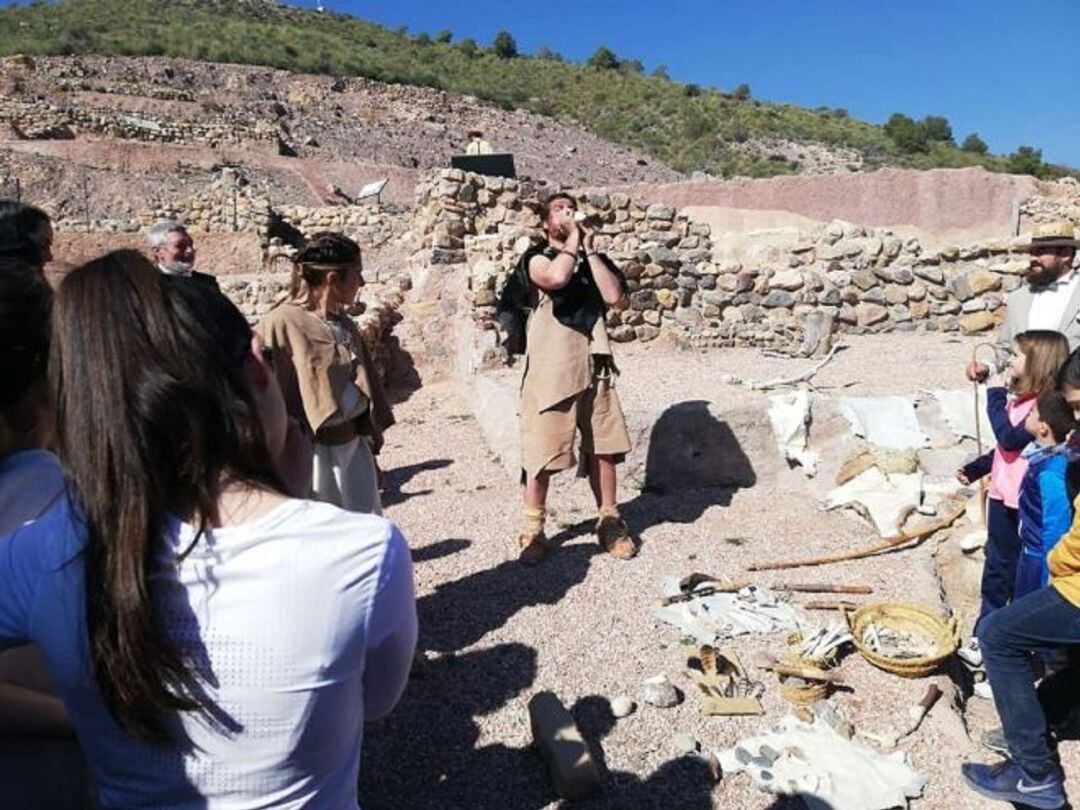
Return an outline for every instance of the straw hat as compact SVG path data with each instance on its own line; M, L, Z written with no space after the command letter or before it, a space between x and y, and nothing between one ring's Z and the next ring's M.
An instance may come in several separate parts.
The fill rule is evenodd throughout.
M1071 222L1063 221L1036 226L1028 241L1022 243L1019 247L1029 249L1039 247L1080 247L1080 242L1076 238L1074 226Z

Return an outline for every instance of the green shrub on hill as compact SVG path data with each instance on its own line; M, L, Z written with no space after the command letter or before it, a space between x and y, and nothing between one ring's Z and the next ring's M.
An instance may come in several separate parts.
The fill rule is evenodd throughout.
M56 4L39 2L0 9L0 53L153 55L250 64L334 75L358 75L385 82L431 86L492 101L507 109L522 107L551 116L575 119L598 136L645 151L681 171L701 170L720 175L766 176L799 170L785 160L747 156L738 149L739 143L756 138L779 138L859 150L868 166L895 165L919 167L981 165L996 171L1020 169L1044 176L1059 175L1066 170L1044 164L1037 149L1004 158L955 147L947 119L932 116L914 124L914 139L897 141L885 128L853 119L842 112L751 100L749 86L740 84L732 93L671 81L662 67L645 76L640 60L621 58L602 46L600 71L565 61L548 48L532 59L519 54L511 32L500 32L489 50L468 38L452 44L450 30L410 37L405 29L394 31L354 17L260 3L229 0L65 0Z

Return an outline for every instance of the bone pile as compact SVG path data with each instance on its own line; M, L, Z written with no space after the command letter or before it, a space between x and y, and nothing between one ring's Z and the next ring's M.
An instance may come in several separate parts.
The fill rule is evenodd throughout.
M868 623L863 630L862 643L869 650L884 657L901 660L933 657L937 652L937 646L932 639L918 633L901 631L893 628Z

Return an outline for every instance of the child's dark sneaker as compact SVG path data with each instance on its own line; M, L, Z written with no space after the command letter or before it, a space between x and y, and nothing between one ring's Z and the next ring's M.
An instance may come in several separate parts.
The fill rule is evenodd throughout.
M1062 778L1056 771L1037 778L1026 773L1017 763L1007 759L992 765L968 763L961 766L962 773L969 786L978 793L988 798L1004 802L1011 802L1044 810L1055 810L1066 805Z

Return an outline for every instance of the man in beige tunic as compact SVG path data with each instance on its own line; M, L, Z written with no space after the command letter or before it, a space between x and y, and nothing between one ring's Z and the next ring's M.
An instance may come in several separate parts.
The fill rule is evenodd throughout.
M625 282L613 262L593 248L594 230L576 216L576 201L567 194L555 194L542 204L541 217L547 240L529 249L521 260L534 294L534 307L528 322L525 369L521 389L522 474L524 485L524 529L519 538L521 562L539 564L551 549L543 529L550 474L576 466L575 435L580 432L581 471L588 476L599 511L595 534L606 551L623 560L634 557L638 549L618 511L616 466L630 449L629 437L614 385L617 372L612 359L604 315L607 308L622 310L627 306Z

